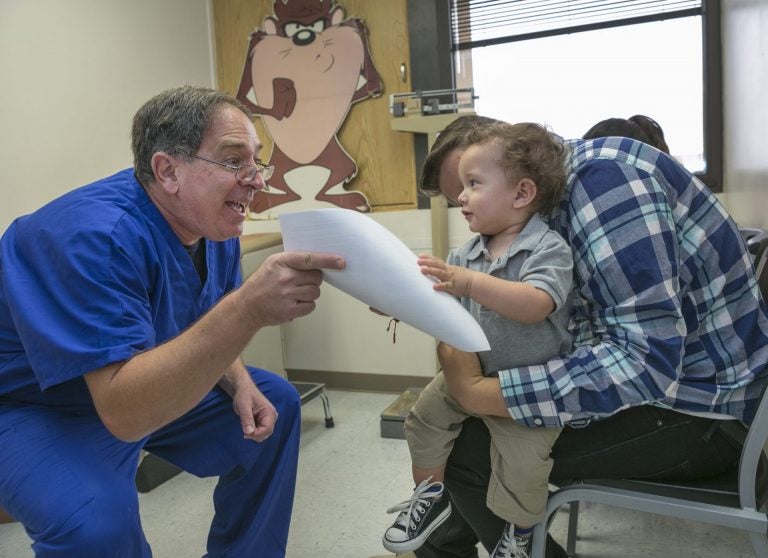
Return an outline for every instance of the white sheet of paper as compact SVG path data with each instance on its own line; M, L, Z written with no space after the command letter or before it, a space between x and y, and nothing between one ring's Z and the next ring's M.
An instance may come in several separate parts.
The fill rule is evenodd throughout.
M434 281L420 273L415 254L390 231L366 215L356 211L337 208L319 209L281 214L279 218L284 248L288 251L327 252L343 256L347 264L344 270L323 270L324 278L328 283L368 305L379 310L463 351L471 352L489 350L489 343L479 324L451 294L433 290Z

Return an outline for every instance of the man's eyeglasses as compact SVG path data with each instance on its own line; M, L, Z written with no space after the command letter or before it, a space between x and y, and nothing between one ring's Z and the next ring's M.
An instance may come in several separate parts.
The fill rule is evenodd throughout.
M190 157L204 161L221 166L235 173L236 179L245 182L252 182L260 173L264 181L268 180L273 174L275 167L272 165L266 165L257 161L254 165L234 165L209 159L195 155L189 155Z

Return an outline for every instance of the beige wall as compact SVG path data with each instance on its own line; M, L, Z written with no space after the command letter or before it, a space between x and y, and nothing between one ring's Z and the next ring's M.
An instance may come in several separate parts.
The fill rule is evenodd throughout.
M0 231L4 231L15 216L29 212L63 192L131 165L130 136L131 116L145 100L165 88L188 83L211 86L214 80L209 1L204 0L0 0L0 162Z

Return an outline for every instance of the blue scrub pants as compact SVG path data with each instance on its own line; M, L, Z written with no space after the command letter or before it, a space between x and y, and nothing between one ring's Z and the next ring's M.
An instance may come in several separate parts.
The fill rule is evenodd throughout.
M238 416L233 411L231 398L217 387L196 408L139 443L125 443L110 435L93 410L72 411L0 400L0 504L25 526L37 557L73 558L144 558L153 556L141 528L135 476L142 447L199 477L220 476L213 495L215 511L208 538L208 558L240 557L284 558L295 488L300 428L300 398L290 382L268 371L249 368L256 385L277 409L278 418L273 435L261 444L244 439Z

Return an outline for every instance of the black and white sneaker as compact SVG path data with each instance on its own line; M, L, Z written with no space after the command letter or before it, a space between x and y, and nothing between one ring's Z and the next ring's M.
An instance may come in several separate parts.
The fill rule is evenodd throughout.
M388 509L387 513L400 512L394 524L387 529L382 540L384 547L389 551L397 554L414 550L420 547L432 532L448 518L451 512L451 507L448 497L444 497L444 485L440 482L429 482L431 478L420 483L416 488L410 499Z
M529 558L531 549L531 532L524 535L514 535L514 524L508 523L505 528L499 541L489 558Z

